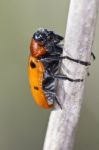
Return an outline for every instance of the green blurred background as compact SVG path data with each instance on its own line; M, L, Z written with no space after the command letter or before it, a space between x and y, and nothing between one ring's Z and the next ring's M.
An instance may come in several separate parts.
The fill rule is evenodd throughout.
M32 35L35 30L40 27L51 29L64 36L66 23L69 4L69 0L64 0L60 1L54 0L30 0L26 1L22 0L0 0L0 150L42 150L43 143L50 111L42 109L36 105L32 99L29 88L28 84L27 73L27 57L29 54L29 46ZM98 55L99 43L98 41L99 37L99 20L98 18L95 40L93 48L95 55L96 53L97 58L90 68L91 76L87 80L84 98L84 102L78 127L76 139L75 144L75 150L99 150L99 102L98 98L99 94L99 77L98 79L99 67L98 65L99 61Z

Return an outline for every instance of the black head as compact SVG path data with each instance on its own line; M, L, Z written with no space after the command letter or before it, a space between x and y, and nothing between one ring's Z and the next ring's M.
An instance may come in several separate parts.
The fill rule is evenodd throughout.
M62 39L63 41L63 37L54 33L53 31L49 31L46 29L41 28L39 29L34 33L33 38L35 40L39 42L41 42L42 45L46 45L48 42L52 42L56 44L60 42Z

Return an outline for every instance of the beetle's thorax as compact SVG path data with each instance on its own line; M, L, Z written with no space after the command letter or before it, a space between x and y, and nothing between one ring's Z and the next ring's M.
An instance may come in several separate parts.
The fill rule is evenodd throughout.
M44 55L46 52L46 50L43 45L42 45L38 42L33 39L31 41L30 48L30 52L33 57L38 57Z

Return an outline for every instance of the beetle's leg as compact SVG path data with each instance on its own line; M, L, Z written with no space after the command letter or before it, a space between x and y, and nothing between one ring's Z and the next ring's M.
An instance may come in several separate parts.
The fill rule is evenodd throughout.
M58 102L60 101L58 99L55 95L54 100L58 105L62 110L62 105Z
M93 52L91 52L91 55L94 61L96 58ZM90 76L90 72L87 72L87 76Z
M96 58L93 52L91 52L91 55L94 61Z
M87 72L87 76L90 76L90 74L91 73Z
M52 73L53 68L52 70L50 70L46 69L46 72L44 74L44 79L47 79L43 81L43 85L46 85L46 87L44 86L46 89L48 85L49 88L51 86L52 89L53 85L54 81L53 83L54 79L53 81L54 78L58 79L67 80L73 82L83 82L83 79L73 79L68 77L67 75L59 74ZM50 85L50 86L49 87L49 85Z
M90 62L86 62L81 60L70 58L72 57L66 56L56 56L58 55L54 56L56 55L48 57L42 58L40 58L41 61L45 61L48 62L56 60L60 60L67 59L80 64L87 66L91 65Z
M52 103L52 99L54 103L54 100L62 110L62 107L56 95L56 93L48 90L45 90L45 94L47 99L49 103Z
M83 65L87 66L91 65L90 62L82 61L83 60L74 59L68 56L63 56L63 59L67 59L75 62Z
M60 79L64 80L67 80L71 82L83 82L85 80L81 79L73 79L68 77L68 76L56 74L57 75L50 75L54 78Z

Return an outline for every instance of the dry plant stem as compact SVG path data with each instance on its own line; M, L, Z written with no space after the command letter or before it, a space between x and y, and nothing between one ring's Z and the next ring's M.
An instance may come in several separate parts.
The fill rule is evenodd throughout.
M72 150L77 124L79 118L82 101L83 92L84 88L84 82L80 82L76 83L67 81L59 81L58 84L57 93L63 109L62 110L57 106L56 105L56 109L52 111L50 117L46 136L43 150ZM73 58L78 59L85 61L90 61L90 57L94 34L96 23L97 9L98 11L99 1L97 0L71 0L69 14L68 18L66 34L65 39L64 51L63 55L67 55ZM64 60L62 63L62 67L61 72L67 75L72 78L76 79L77 78L81 78L85 79L88 67L86 67L82 65L68 60Z

